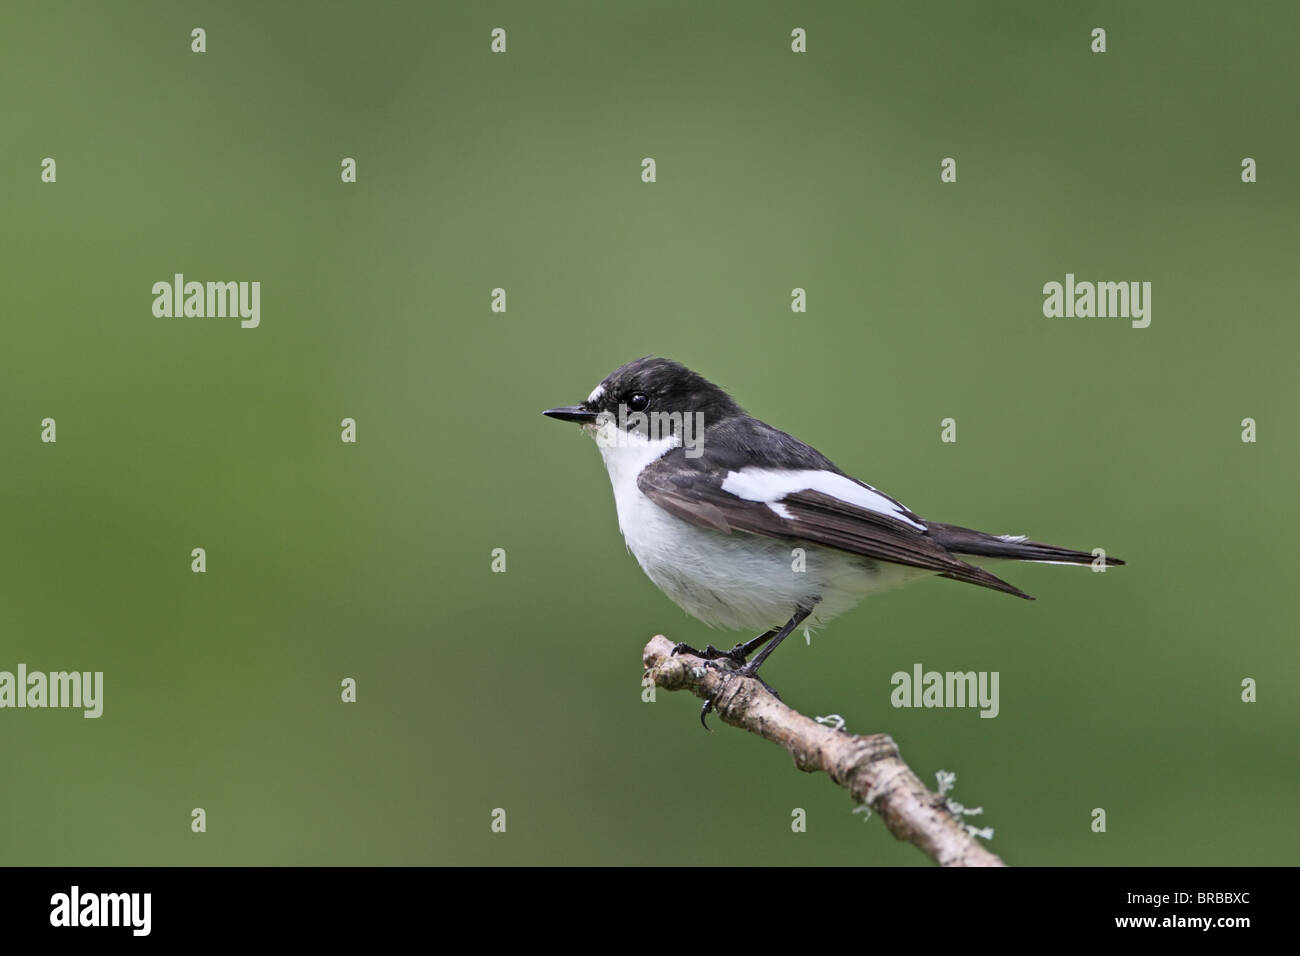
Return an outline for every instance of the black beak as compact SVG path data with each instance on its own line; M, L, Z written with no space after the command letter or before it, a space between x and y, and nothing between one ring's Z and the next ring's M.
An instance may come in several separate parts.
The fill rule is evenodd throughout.
M544 410L543 415L563 421L582 423L593 423L598 413L585 409L579 405L573 405Z

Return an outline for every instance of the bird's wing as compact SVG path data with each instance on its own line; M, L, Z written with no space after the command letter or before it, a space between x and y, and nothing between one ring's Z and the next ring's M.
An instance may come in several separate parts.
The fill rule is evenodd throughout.
M871 558L934 571L939 575L1028 598L1022 591L993 575L958 558L927 534L926 524L893 499L833 469L803 468L743 468L727 471L699 458L687 458L684 449L678 447L644 469L637 479L638 488L658 506L685 521L726 534L740 532L808 542Z

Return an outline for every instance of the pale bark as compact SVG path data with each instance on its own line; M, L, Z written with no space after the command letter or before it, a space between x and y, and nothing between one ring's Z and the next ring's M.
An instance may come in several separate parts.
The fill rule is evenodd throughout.
M655 636L643 651L646 681L666 690L688 690L701 699L710 700L719 719L786 747L798 768L808 772L823 771L851 793L852 798L879 815L887 829L898 839L912 843L941 866L1005 866L1002 860L979 842L948 810L945 798L927 788L902 759L893 738L884 733L862 736L829 727L798 713L773 696L758 680L736 676L725 659L707 667L705 661L689 654L672 655L673 643L663 636Z

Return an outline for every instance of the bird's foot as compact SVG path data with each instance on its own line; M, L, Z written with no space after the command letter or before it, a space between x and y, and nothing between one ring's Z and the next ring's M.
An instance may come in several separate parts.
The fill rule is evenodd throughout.
M694 648L684 643L678 643L672 649L671 655L687 653L709 662L725 659L739 666L745 665L747 644L738 644L729 651L723 651L709 643L703 651Z
M757 681L778 700L782 700L780 694L769 684L757 675L758 663L746 663L748 656L770 636L766 634L750 641L738 644L728 651L723 651L709 643L704 650L699 650L683 642L675 644L670 655L688 654L702 659L708 667L733 675L752 678ZM701 709L700 722L706 731L710 730L706 718L714 709L713 700L706 700ZM735 668L719 668L715 662L722 660L728 661Z

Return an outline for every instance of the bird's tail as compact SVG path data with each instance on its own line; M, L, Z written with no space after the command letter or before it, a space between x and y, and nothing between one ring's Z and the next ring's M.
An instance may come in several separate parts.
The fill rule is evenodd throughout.
M958 526L928 522L928 533L937 543L954 554L1035 562L1075 565L1091 565L1101 557L1089 552L1083 552L1028 540L1022 536L989 534ZM1122 560L1106 555L1103 560L1106 567L1125 565Z

